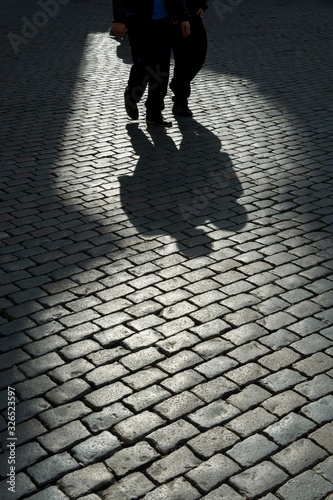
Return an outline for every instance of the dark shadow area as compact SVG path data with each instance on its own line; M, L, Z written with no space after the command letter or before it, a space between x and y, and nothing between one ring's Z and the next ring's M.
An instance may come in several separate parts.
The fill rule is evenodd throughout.
M282 112L290 113L301 126L308 127L314 132L324 125L326 134L332 131L333 49L332 25L333 19L333 3L329 0L314 0L300 1L278 0L271 2L263 0L233 2L234 6L227 6L228 2L216 1L211 3L205 19L209 41L209 47L205 69L238 77L240 85L248 85L253 91L271 99ZM225 98L221 87L221 101Z
M162 234L169 234L174 237L181 252L190 257L204 253L209 253L212 249L212 241L208 233L213 229L229 229L237 231L243 228L247 220L245 209L236 201L242 194L242 187L227 153L222 151L219 138L195 120L179 118L178 125L182 136L179 149L164 129L152 126L148 127L147 131L151 139L135 124L129 124L127 128L134 149L139 159L133 175L119 177L122 206L132 224L147 237ZM212 227L204 228L209 223Z

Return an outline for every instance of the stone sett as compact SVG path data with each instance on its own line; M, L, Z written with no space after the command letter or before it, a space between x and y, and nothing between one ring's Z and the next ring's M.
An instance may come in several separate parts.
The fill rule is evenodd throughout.
M153 413L148 411L143 412L128 418L115 425L113 429L113 432L126 442L131 443L149 433L162 426L166 422L161 417Z
M68 473L79 468L79 464L69 453L65 452L50 457L36 464L28 469L27 471L32 480L40 486L50 483L55 480Z
M318 445L325 449L331 454L333 454L333 423L329 423L312 432L314 433L309 434L309 438L310 438L315 441Z
M105 386L90 393L83 397L87 405L91 406L95 409L101 409L106 406L119 400L133 392L130 388L126 386L121 382L115 382L115 383Z
M120 478L133 471L146 465L160 457L159 453L146 442L145 441L141 441L135 445L125 448L112 454L112 456L105 461L106 465L110 468L115 475Z
M61 405L70 402L83 396L91 391L91 388L89 384L83 380L79 378L75 378L68 381L57 387L47 392L45 396L50 402L56 405Z
M70 422L73 420L80 420L91 412L91 409L89 408L80 401L74 401L74 402L60 406L54 408L48 409L39 415L39 418L42 422L49 429L54 429Z
M192 388L191 392L197 395L201 399L206 402L209 403L216 399L224 399L231 393L237 390L238 386L232 382L221 376L209 381L205 383L199 384Z
M230 447L234 445L240 439L237 435L223 427L217 426L212 428L205 432L200 433L199 435L193 438L188 441L187 446L197 455L201 458L205 459L209 458L217 452L221 452Z
M167 481L185 473L190 469L196 467L201 462L188 448L184 446L156 462L148 468L146 472L151 479L161 484Z
M284 483L288 480L288 476L284 471L268 461L264 461L231 478L230 483L242 494L250 498L254 498L269 492Z
M135 472L130 474L118 482L117 482L105 490L104 489L101 493L103 500L126 499L130 498L134 500L140 498L154 488L154 483L149 480L146 476L139 472Z
M327 494L332 492L332 484L319 475L314 472L309 470L289 480L277 490L277 495L283 500L298 500L300 497L305 500L314 500L318 498L324 498Z
M70 473L64 476L59 482L60 488L71 498L76 498L85 494L97 491L108 486L113 483L114 478L110 471L106 467L103 463L98 463Z
M231 419L241 412L235 407L220 400L217 400L192 413L190 413L187 417L194 425L198 426L200 430L205 430L227 421Z
M161 383L162 386L174 393L177 393L185 391L196 385L206 380L201 375L191 369L189 370L182 371L171 377L162 377L165 379Z
M293 476L311 467L311 468L317 463L327 457L327 452L308 439L301 439L294 442L272 457L272 461L277 465L285 470Z
M183 500L196 500L202 497L201 496L197 489L196 489L187 481L182 476L161 486L146 494L144 498L147 500L177 500L181 498Z
M280 420L266 428L264 432L268 437L272 439L278 444L283 446L288 444L294 441L298 438L306 434L316 428L316 424L310 420L309 420L298 414L291 412Z
M95 436L91 437L77 445L71 450L75 459L80 463L87 465L102 459L115 451L120 448L121 444L119 440L113 435L107 431L103 431Z
M210 491L214 487L218 486L228 478L241 470L239 465L229 458L221 454L216 454L205 462L202 463L184 476L189 479L200 491L206 492Z
M90 434L86 428L77 420L76 420L54 430L45 435L38 438L38 440L43 447L50 453L55 453L62 452L72 447L81 441L90 436Z
M181 419L169 425L157 430L152 433L148 435L146 439L153 444L153 446L163 453L169 453L173 448L177 448L180 444L187 441L191 438L199 433L198 429L191 424L182 419Z
M274 443L263 436L259 434L255 434L240 442L235 444L226 454L243 467L250 467L254 465L258 462L268 457L276 451L278 450L278 446Z
M174 420L204 405L203 401L196 396L190 392L185 391L172 397L155 406L154 410L163 417L169 420Z

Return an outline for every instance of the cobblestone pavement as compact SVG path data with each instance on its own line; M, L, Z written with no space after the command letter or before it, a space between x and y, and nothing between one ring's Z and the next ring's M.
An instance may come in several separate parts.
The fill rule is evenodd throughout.
M168 500L225 499L333 500L333 335L332 94L332 40L333 2L326 0L213 0L205 18L210 43L206 65L194 83L191 104L195 118L175 120L172 129L146 128L142 103L139 122L129 122L123 108L123 92L129 69L128 41L109 38L112 10L108 0L2 0L1 101L1 288L0 311L1 346L0 489L2 499ZM171 118L171 95L167 95L165 116ZM16 428L12 428L14 410L12 393L16 394Z

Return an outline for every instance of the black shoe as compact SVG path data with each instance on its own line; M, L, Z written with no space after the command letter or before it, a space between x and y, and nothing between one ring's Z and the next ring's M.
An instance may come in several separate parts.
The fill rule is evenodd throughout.
M179 106L175 104L172 109L173 114L185 117L192 117L193 115L192 111L186 106Z
M137 120L139 115L138 113L138 109L137 104L131 97L128 91L128 89L126 89L124 95L126 114L133 120Z
M164 119L161 113L153 113L153 114L148 112L146 118L146 120L147 124L151 124L166 128L168 127L172 127L172 122L164 120Z

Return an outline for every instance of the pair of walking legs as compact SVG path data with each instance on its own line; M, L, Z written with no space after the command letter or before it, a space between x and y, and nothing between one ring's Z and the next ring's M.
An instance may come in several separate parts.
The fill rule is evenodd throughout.
M170 67L171 39L171 30L169 18L165 18L146 22L138 22L135 16L128 16L127 25L127 29L133 63L131 68L127 87L125 93L125 103L127 112L131 118L137 118L137 104L142 97L148 85L148 94L145 104L147 111L147 122L155 123L163 126L171 126L171 123L164 121L161 113L164 108L164 100L167 90Z

